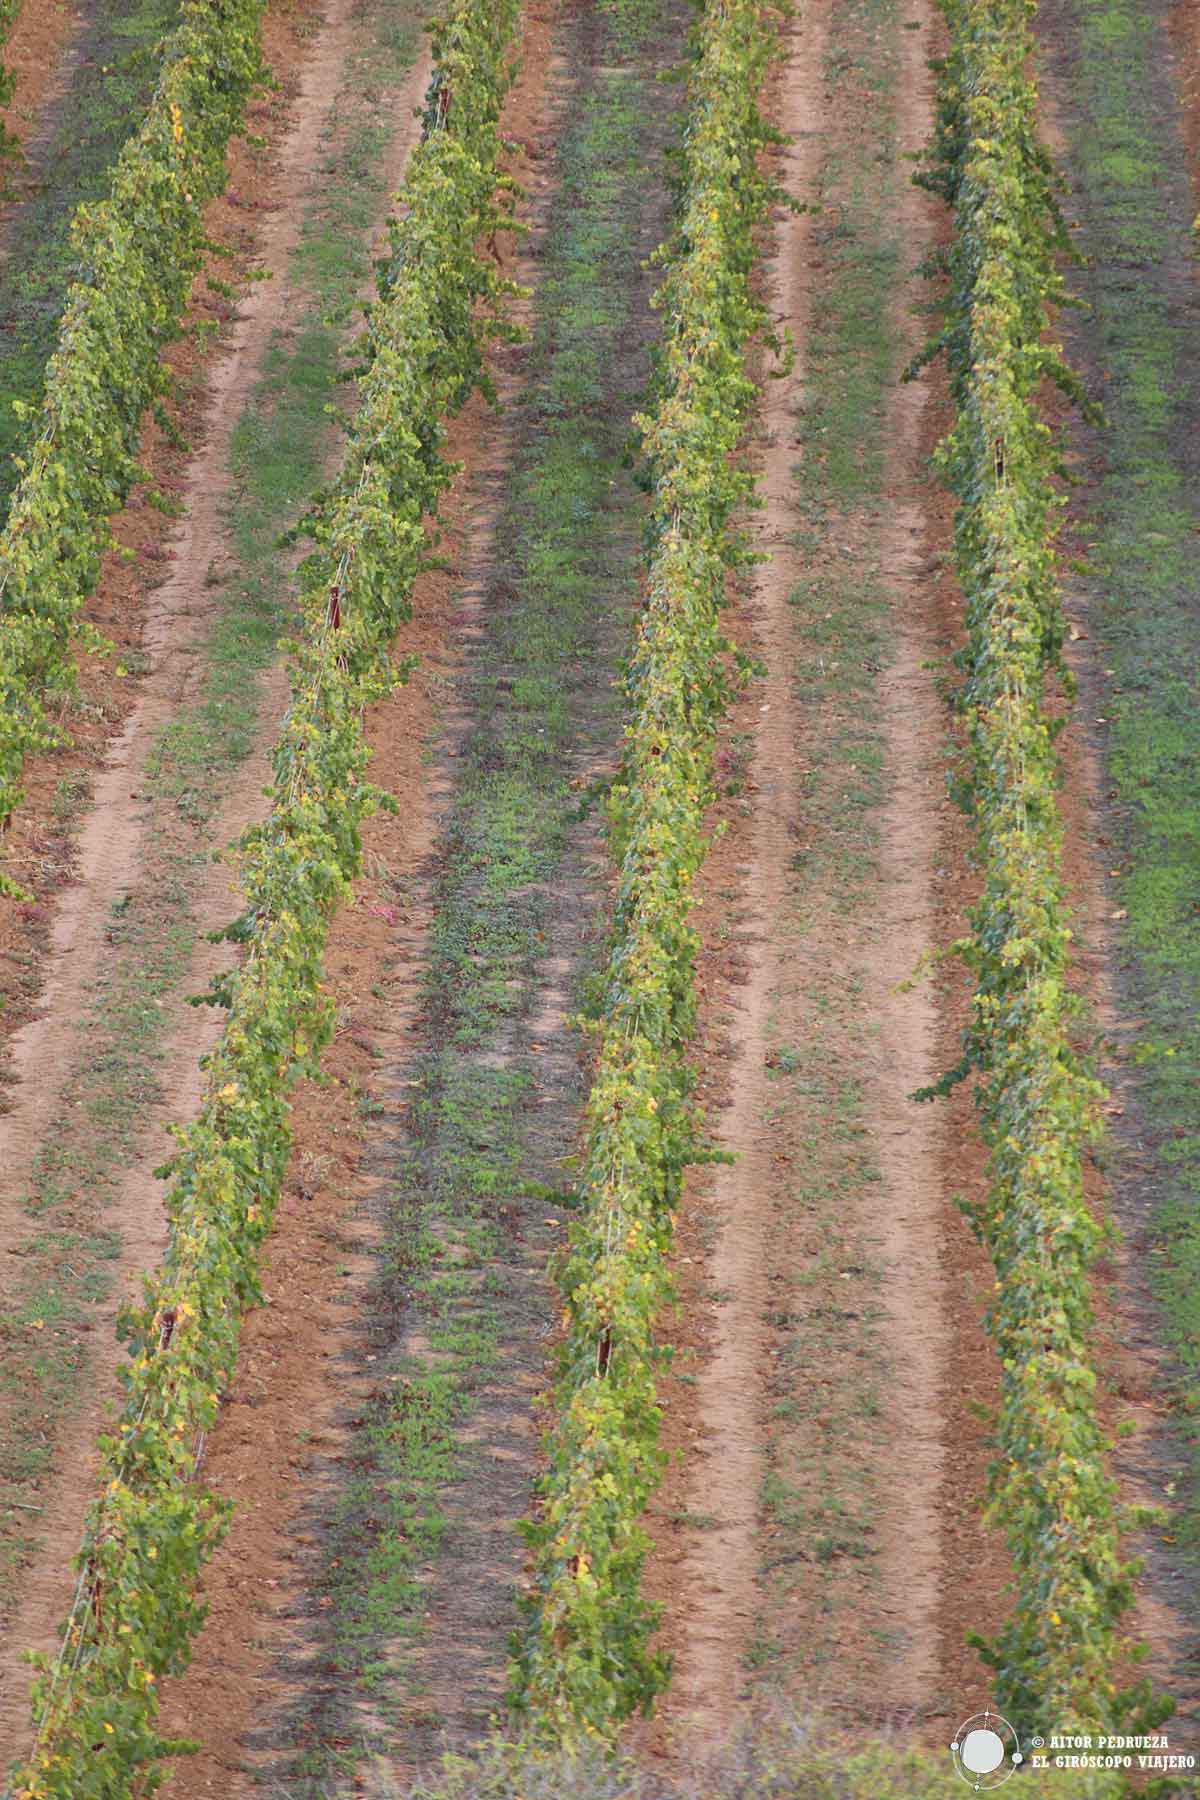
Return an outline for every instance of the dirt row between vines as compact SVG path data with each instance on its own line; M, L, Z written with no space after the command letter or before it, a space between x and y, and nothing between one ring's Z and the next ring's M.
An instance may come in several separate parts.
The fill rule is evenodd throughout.
M990 1681L964 1636L1001 1620L1006 1556L978 1518L987 1450L969 1405L995 1396L995 1361L979 1327L991 1271L953 1201L983 1179L968 1096L921 1108L908 1095L958 1060L968 989L952 969L900 993L924 953L960 936L972 891L964 826L945 794L947 717L929 663L950 656L961 638L961 606L950 568L950 507L927 462L949 419L940 374L901 387L898 374L920 345L927 288L915 269L947 227L939 208L910 185L906 160L928 141L933 97L927 61L942 42L932 6L912 5L882 27L896 46L890 180L899 258L889 317L890 366L881 386L883 459L878 490L813 534L797 479L820 483L824 452L797 424L812 407L809 332L828 329L830 246L869 232L862 216L840 202L797 219L778 211L765 288L773 319L792 328L800 350L793 376L767 385L759 457L767 508L755 540L773 556L733 614L733 635L767 665L731 722L726 762L746 761L748 800L721 807L724 835L704 872L705 984L702 1096L714 1107L714 1137L738 1162L690 1188L677 1268L685 1323L673 1336L683 1378L668 1383L667 1440L682 1455L653 1509L652 1582L667 1605L662 1641L676 1654L677 1675L650 1747L680 1755L693 1735L723 1737L744 1703L782 1693L849 1734L895 1729L935 1744L987 1699ZM798 13L772 97L771 118L794 139L778 168L788 193L812 207L824 161L869 183L863 91L846 71L859 25L836 0ZM865 813L861 863L839 866L837 803L823 804L825 742L855 728L843 704L813 705L809 674L855 635L823 639L823 583L850 580L869 563L884 617L878 661L864 663L869 713L880 720L881 789ZM827 1145L856 1137L857 1188L831 1213L804 1186L841 1181ZM825 1063L857 1087L856 1123L847 1124L832 1093L813 1101ZM793 605L797 587L812 596L807 618ZM791 1093L781 1078L798 1068L804 1081ZM786 1465L791 1494L772 1500ZM790 1389L780 1371L801 1359ZM817 1272L833 1256L833 1285Z
M77 1034L92 995L114 960L113 903L135 904L151 872L145 862L152 823L204 855L185 819L147 793L147 762L162 728L198 697L205 673L201 645L216 613L214 570L229 568L231 556L224 516L231 492L231 439L274 340L295 330L303 318L304 291L288 278L302 218L325 177L331 110L347 72L354 8L343 0L331 6L315 35L295 13L269 16L265 42L281 92L250 109L250 129L274 128L269 160L235 147L228 195L209 214L213 236L234 242L262 276L239 300L219 352L206 371L187 348L171 354L172 365L192 389L188 425L197 448L186 463L152 432L151 462L186 509L177 531L146 505L134 506L117 524L118 537L138 547L141 561L130 568L111 563L92 615L108 630L120 619L123 641L145 654L149 673L128 698L119 737L106 743L98 730L80 760L96 766L92 804L75 848L73 880L45 919L47 941L36 1014L11 1042L11 1106L0 1123L4 1154L4 1247L18 1252L31 1229L25 1207L34 1156L55 1131L62 1085L87 1049ZM75 1369L86 1398L71 1410L39 1494L36 1566L19 1588L0 1659L0 1749L6 1762L28 1743L28 1672L17 1659L26 1646L51 1649L71 1595L71 1564L93 1488L97 1435L118 1391L114 1373L122 1356L111 1330L115 1303L166 1248L161 1185L152 1172L167 1152L166 1123L193 1115L200 1096L199 1058L215 1039L222 1017L215 1009L197 1012L175 997L164 1014L157 1103L144 1113L109 1198L104 1224L119 1236L116 1293L53 1329L76 1334ZM268 747L275 735L286 690L277 671L264 682L259 742L219 801L210 842L223 846L262 811ZM29 880L29 855L49 828L45 810L64 759L36 771L11 839L17 872ZM236 889L227 868L212 866L201 880L194 907L197 932L224 925L236 909ZM197 942L185 976L190 991L201 990L228 955ZM419 59L394 103L406 120L421 98L428 68ZM391 177L394 184L417 129L415 119L399 134ZM166 559L173 565L166 580L148 592L147 565Z
M0 64L17 78L10 104L0 108L0 126L20 144L22 157L33 161L43 125L43 111L69 79L71 51L85 19L83 10L70 7L61 0L24 0L6 46L0 49ZM16 167L0 165L0 175L6 178L0 192L17 188L30 171L15 158ZM0 203L0 225L8 209Z

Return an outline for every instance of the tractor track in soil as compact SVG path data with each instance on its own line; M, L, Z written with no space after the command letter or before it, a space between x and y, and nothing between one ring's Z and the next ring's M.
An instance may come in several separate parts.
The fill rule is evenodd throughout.
M303 305L303 290L289 280L288 268L307 206L320 188L327 152L325 134L353 38L352 0L337 0L307 47L277 22L267 33L268 51L291 105L268 175L233 157L229 201L217 201L209 217L216 236L249 205L263 216L254 244L254 265L265 276L244 295L210 374L197 432L198 448L180 483L187 513L166 550L174 565L166 581L148 595L142 645L151 667L95 779L93 804L79 836L75 878L54 911L37 1014L12 1040L10 1108L0 1122L5 1152L2 1239L10 1251L30 1234L25 1205L35 1153L52 1136L63 1083L86 1047L77 1034L91 997L113 963L112 904L144 884L152 823L179 842L189 829L148 792L147 766L158 734L199 693L205 671L200 646L216 614L211 571L230 557L224 513L231 490L230 444L275 334L294 328ZM166 1150L165 1124L194 1114L201 1094L200 1058L216 1039L222 1015L192 1010L176 998L167 1011L156 1102L140 1120L136 1147L115 1179L105 1222L121 1234L113 1298L73 1322L86 1372L87 1398L73 1409L44 1492L37 1566L23 1583L0 1651L0 1746L6 1758L25 1747L30 1673L18 1660L25 1647L52 1649L70 1597L71 1565L93 1489L97 1436L118 1396L116 1371L123 1357L111 1329L116 1304L142 1270L158 1265L166 1242L162 1184L152 1172ZM208 842L224 846L262 812L268 754L286 696L282 670L273 670L262 683L261 722L255 745L220 799ZM227 867L209 865L194 893L195 933L220 927L237 908L236 885ZM196 942L187 976L194 992L228 961L227 952ZM428 66L418 61L396 102L411 111L422 96ZM397 142L392 174L398 176L417 126ZM6 1278L21 1265L6 1258Z
M983 1403L998 1393L998 1368L980 1321L992 1267L958 1209L956 1196L982 1177L983 1158L966 1094L931 1105L912 1102L912 1090L936 1080L957 1058L969 996L961 972L939 985L926 979L903 991L929 949L942 949L964 931L963 889L969 886L967 830L946 792L947 722L932 673L959 647L962 605L952 574L952 510L931 466L932 451L949 426L949 400L941 366L894 390L889 407L882 565L895 586L896 651L883 694L891 785L880 827L881 859L888 902L879 942L878 1000L882 1019L876 1075L881 1089L880 1158L886 1192L898 1202L884 1237L886 1267L900 1273L896 1302L887 1288L891 1327L909 1358L891 1422L896 1464L917 1473L916 1493L895 1509L888 1547L888 1592L903 1609L909 1642L888 1683L895 1713L938 1747L990 1691L990 1678L966 1640L970 1629L996 1628L1008 1566L1002 1547L979 1519L986 1455L980 1423L963 1405L964 1395ZM901 57L898 155L906 164L927 149L935 119L931 56L944 53L944 31L934 5L906 5ZM920 351L924 335L917 306L929 296L919 268L947 232L940 204L907 180L897 202L905 285L897 294L895 330L903 364Z
M807 316L807 220L778 219L779 240L763 282L773 317L786 319L798 345L797 376L774 384L759 411L765 444L759 486L767 507L755 540L773 556L754 592L754 649L770 670L751 703L760 712L750 784L757 799L742 856L750 862L748 931L728 1104L721 1117L720 1143L738 1159L712 1181L710 1203L720 1223L708 1278L730 1296L712 1322L709 1354L696 1398L703 1431L692 1452L690 1511L714 1516L717 1522L685 1539L680 1575L686 1625L672 1688L672 1705L710 1736L734 1715L741 1651L750 1638L758 1608L759 1506L764 1473L763 1426L766 1347L762 1327L772 1299L765 1258L778 1197L772 1169L773 1146L761 1127L766 1094L767 1017L779 985L783 950L769 928L785 914L792 836L788 829L800 725L791 698L787 594L796 573L788 548L788 506L793 458L791 415L802 380ZM830 8L815 5L788 32L787 58L774 83L772 117L795 141L782 155L778 178L797 199L811 191L822 143L811 122L820 109ZM718 853L705 875L704 899L726 874Z

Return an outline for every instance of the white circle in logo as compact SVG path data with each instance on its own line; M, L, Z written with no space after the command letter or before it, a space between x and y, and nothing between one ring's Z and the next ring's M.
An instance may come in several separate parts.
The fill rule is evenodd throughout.
M990 1790L1001 1785L1011 1777L1023 1760L1017 1733L1003 1716L986 1708L964 1721L950 1747L957 1772L975 1792Z
M974 1774L987 1774L998 1768L1004 1758L1005 1751L1003 1741L997 1733L989 1729L973 1729L959 1747L958 1753L965 1768Z

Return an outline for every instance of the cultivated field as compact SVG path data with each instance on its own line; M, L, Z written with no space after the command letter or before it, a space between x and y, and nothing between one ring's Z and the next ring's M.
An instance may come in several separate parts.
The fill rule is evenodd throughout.
M1200 14L1177 0L349 0L0 0L0 1745L11 1800L938 1800L1000 1787L1031 1800L1200 1792Z

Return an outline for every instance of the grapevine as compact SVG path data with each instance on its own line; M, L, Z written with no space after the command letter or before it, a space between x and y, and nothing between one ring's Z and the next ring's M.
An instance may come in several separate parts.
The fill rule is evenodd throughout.
M72 646L103 648L99 633L78 630L79 613L99 580L103 553L111 544L110 519L124 503L139 474L138 447L144 411L163 398L168 383L159 353L177 330L205 249L203 208L226 184L226 145L263 70L257 35L263 0L185 0L181 21L162 46L162 71L144 119L117 159L107 199L79 209L72 223L72 242L84 272L69 291L30 447L0 540L0 822L6 822L19 798L24 757L59 741L47 694L70 692L77 678ZM11 879L0 874L0 890L14 892Z
M1105 1459L1111 1447L1097 1417L1089 1273L1103 1235L1083 1192L1083 1160L1103 1091L1073 1050L1067 973L1071 932L1064 892L1055 723L1047 709L1047 678L1071 685L1061 657L1065 628L1054 555L1060 450L1036 403L1047 378L1080 399L1079 385L1048 335L1051 307L1065 295L1056 258L1069 247L1054 195L1051 163L1036 134L1036 89L1030 78L1032 0L942 0L951 31L930 166L920 179L953 207L956 234L943 265L950 278L945 330L928 352L947 350L956 417L940 461L957 499L955 559L968 613L960 703L967 745L962 797L975 826L984 885L962 950L976 983L963 1063L934 1093L973 1069L982 1132L989 1151L987 1192L967 1213L994 1261L997 1285L985 1322L1002 1359L1002 1392L989 1477L989 1516L1007 1532L1017 1598L1011 1618L984 1653L996 1670L1000 1710L1031 1725L1052 1718L1061 1729L1112 1729L1137 1709L1150 1724L1165 1716L1145 1682L1118 1694L1112 1675L1130 1648L1120 1632L1138 1566L1121 1555L1122 1513Z
M733 460L757 392L743 365L747 343L767 322L751 288L756 231L775 188L759 171L758 155L773 138L754 101L774 44L767 26L776 9L748 0L713 0L698 21L683 154L678 228L663 253L668 272L656 299L665 319L656 410L639 420L654 487L645 605L625 683L631 714L621 776L613 791L612 825L620 872L612 945L604 977L597 1061L586 1112L581 1211L561 1272L566 1335L538 1519L524 1527L537 1557L525 1627L514 1639L513 1703L538 1735L565 1740L611 1736L623 1718L650 1705L669 1679L668 1660L649 1646L657 1611L640 1592L647 1537L638 1520L661 1475L654 1321L673 1290L667 1260L684 1168L706 1156L685 1052L697 1019L692 882L708 848L703 815L713 796L714 739L732 692L730 645L719 626L730 569L749 559L733 514L753 498L753 478Z
M291 703L274 756L270 815L241 839L246 914L229 931L248 946L245 961L212 992L229 1013L219 1045L206 1062L206 1093L197 1121L178 1130L167 1203L172 1235L165 1263L121 1322L132 1353L119 1425L103 1442L104 1491L91 1507L78 1563L79 1585L60 1657L43 1668L34 1693L36 1748L13 1782L15 1800L119 1800L156 1789L159 1758L180 1748L157 1731L157 1682L184 1669L204 1614L197 1579L228 1523L229 1507L196 1481L197 1452L235 1367L241 1312L258 1298L258 1249L269 1232L289 1152L288 1095L300 1075L314 1072L334 1021L320 978L330 920L361 867L360 824L386 797L368 782L362 708L401 682L389 650L428 552L424 524L456 470L443 454L445 421L477 387L490 392L483 361L488 336L507 330L496 313L505 284L475 245L509 216L496 205L499 110L508 79L504 56L518 13L517 0L452 0L435 28L435 65L422 142L413 153L367 333L367 363L343 468L308 522L317 546L303 566L304 640L296 646Z

